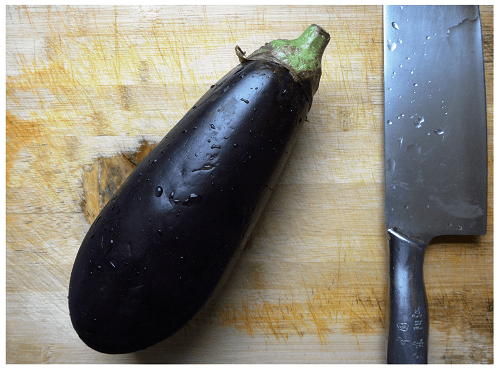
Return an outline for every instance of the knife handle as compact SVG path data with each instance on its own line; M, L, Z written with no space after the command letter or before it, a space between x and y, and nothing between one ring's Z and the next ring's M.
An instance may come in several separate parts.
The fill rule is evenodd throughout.
M426 296L423 278L423 264L426 245L418 243L391 228L388 232L389 236L390 260L390 307L387 364L427 364L428 327L428 320Z

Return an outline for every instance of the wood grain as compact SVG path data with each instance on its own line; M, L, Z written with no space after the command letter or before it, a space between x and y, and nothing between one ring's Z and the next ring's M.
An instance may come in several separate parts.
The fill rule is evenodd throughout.
M6 14L7 106L6 127L6 231L7 363L381 363L385 362L388 260L384 226L383 105L383 47L382 8L370 6L184 6L122 7L100 6L8 6ZM266 209L227 285L216 299L179 333L147 350L127 355L104 355L87 348L72 329L67 306L67 290L73 260L89 225L122 180L212 84L239 62L233 50L236 44L249 53L274 38L295 38L311 23L319 24L331 33L331 41L324 55L322 80L307 122ZM428 249L424 268L430 315L429 362L434 363L493 363L493 6L481 7L487 92L489 160L488 236L474 238L439 238Z

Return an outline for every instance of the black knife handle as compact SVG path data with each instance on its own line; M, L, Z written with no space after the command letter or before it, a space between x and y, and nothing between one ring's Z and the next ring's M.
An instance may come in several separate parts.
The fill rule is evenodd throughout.
M388 233L389 237L390 257L390 306L389 331L387 357L387 364L427 364L428 329L428 320L426 296L423 278L423 264L426 245L416 242L391 228Z

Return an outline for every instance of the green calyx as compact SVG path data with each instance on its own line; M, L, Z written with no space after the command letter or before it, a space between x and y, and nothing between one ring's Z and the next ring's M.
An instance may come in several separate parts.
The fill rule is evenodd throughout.
M321 61L323 53L330 39L329 35L324 29L317 25L313 24L306 29L297 39L289 40L278 39L267 43L249 56L247 58L238 46L235 50L242 64L254 60L266 60L276 62L282 65L288 69L296 81L302 85L308 97L312 101L313 96L318 89L321 76Z
M305 30L301 36L293 40L275 40L269 43L275 48L276 55L283 59L288 59L289 64L297 71L312 71L317 68L321 68L321 57L326 45L325 42L328 43L327 37L323 34L318 32L317 26L311 25Z

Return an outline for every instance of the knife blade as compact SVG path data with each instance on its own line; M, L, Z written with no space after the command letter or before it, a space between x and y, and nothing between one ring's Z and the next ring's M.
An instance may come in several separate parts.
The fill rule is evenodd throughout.
M486 100L480 15L478 6L405 6L387 5L384 9L384 86L385 114L385 215L390 254L390 305L387 363L427 363L428 335L427 303L423 275L424 252L433 237L445 235L486 235L487 209L487 151Z

